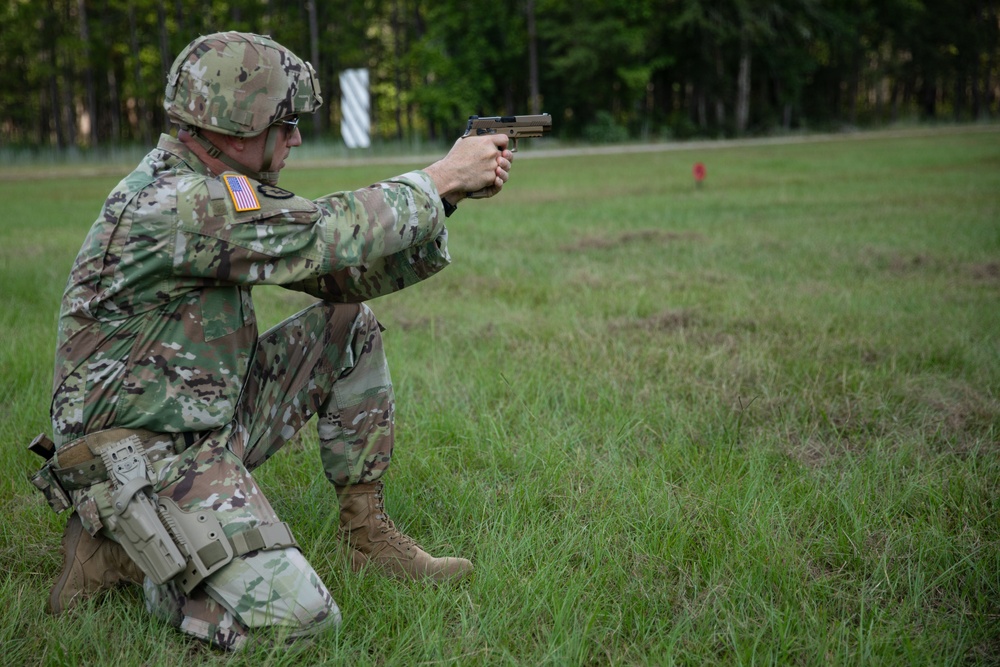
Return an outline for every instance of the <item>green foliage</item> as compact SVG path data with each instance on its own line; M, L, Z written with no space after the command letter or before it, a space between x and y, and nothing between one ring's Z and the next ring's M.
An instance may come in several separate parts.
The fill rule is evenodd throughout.
M44 598L59 569L59 536L65 518L53 515L26 480L40 461L23 447L47 425L57 304L74 255L103 198L127 167L96 175L0 168L0 192L10 224L0 226L0 393L3 476L0 480L0 643L9 664L401 665L782 664L964 665L994 663L1000 647L1000 495L1000 330L999 135L995 126L885 134L643 152L517 160L511 181L496 200L464 203L449 221L453 266L426 283L371 304L382 322L396 390L398 447L387 480L387 506L392 517L431 551L472 557L477 570L470 582L435 587L349 573L332 531L337 502L320 470L311 426L254 474L345 612L343 630L289 647L261 645L235 657L217 653L147 616L138 588L115 590L56 620L43 613ZM413 167L346 162L293 167L281 184L307 197L359 186ZM254 290L262 330L309 303L285 290ZM690 179L693 162L705 162L708 176L700 189Z
M572 3L551 0L538 3L539 34L543 36L542 44L545 66L542 76L547 104L568 112L565 122L570 131L579 131L593 120L598 124L606 123L597 114L629 114L642 108L653 73L662 70L673 58L672 53L659 51L653 41L653 26L656 20L653 5L648 0L607 3L594 1Z
M650 128L672 126L677 136L727 134L841 125L876 125L914 116L975 120L1000 114L1000 11L997 4L971 0L729 0L710 2L703 0L500 0L486 4L455 0L343 0L339 3L241 0L205 4L189 0L109 0L99 3L56 0L46 3L11 0L0 6L0 139L5 144L88 148L107 143L147 142L168 125L160 107L164 73L177 52L194 36L228 28L267 33L316 65L328 105L302 125L307 138L335 137L340 122L338 73L347 68L370 68L375 132L382 139L453 138L468 115L531 112L532 81L536 81L544 110L554 115L556 136L579 137L609 112L634 136L649 137ZM537 50L537 68L533 72L528 52Z
M586 140L593 143L619 143L628 139L628 132L626 128L616 122L614 116L609 112L601 110L598 111L594 120L584 128L583 135Z

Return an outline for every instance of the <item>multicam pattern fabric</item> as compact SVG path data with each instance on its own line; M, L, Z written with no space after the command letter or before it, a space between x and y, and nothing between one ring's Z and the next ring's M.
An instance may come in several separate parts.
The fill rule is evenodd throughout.
M144 594L147 611L157 618L191 635L224 649L234 650L244 647L249 637L248 628L237 620L234 615L208 594L204 587L198 587L186 596L172 584L158 586L147 577L144 584Z
M440 201L427 175L416 171L365 189L307 201L278 188L253 182L263 208L238 214L220 182L177 141L165 136L138 168L113 191L79 254L68 284L61 313L52 413L57 449L82 434L115 426L174 435L150 439L155 493L175 500L183 510L212 509L228 536L280 519L250 474L316 415L325 475L338 486L373 481L382 475L392 456L394 401L379 324L363 300L404 288L439 271L449 262ZM144 587L150 611L186 632L228 649L240 646L253 628L268 627L295 636L339 624L339 610L315 572L295 548L249 554L226 565L185 597L171 584ZM323 299L258 337L250 289L266 282L310 293ZM112 508L108 481L72 490L74 504L91 534L101 531Z
M279 284L333 302L360 302L404 288L439 272L449 262L443 212L431 180L422 172L413 172L368 188L309 201L274 186L255 183L262 209L238 214L225 188L179 141L164 134L155 150L113 190L77 257L64 296L60 316L51 414L57 447L84 433L115 426L163 432L205 431L219 428L232 420L258 334L250 290L254 284Z
M391 459L394 437L394 395L379 324L370 308L364 304L336 304L318 302L264 334L260 338L237 418L237 423L249 425L245 438L233 439L233 443L247 442L247 451L238 452L249 469L258 467L300 429L310 417L316 414L321 458L326 476L336 486L376 481L387 468Z
M280 628L297 636L307 633L311 634L340 623L341 615L328 590L298 549L288 548L278 551L261 551L235 561L206 582L207 591L214 598L222 601L226 608L233 609L241 622L249 628Z
M224 32L200 37L193 41L176 58L168 74L164 107L170 117L181 124L211 129L224 134L239 136L252 136L260 133L277 120L291 115L313 113L322 103L319 84L311 65L268 37L248 33Z
M185 595L172 583L157 585L147 578L144 585L144 594L147 612L186 633L225 649L232 650L241 648L263 629L271 630L263 639L290 640L319 633L338 626L341 620L340 611L316 573L295 548L276 552L260 552L239 560L223 570L207 584Z

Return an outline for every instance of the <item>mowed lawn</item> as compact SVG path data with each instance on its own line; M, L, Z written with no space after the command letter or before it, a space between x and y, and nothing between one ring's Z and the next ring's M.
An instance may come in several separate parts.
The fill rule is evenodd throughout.
M336 547L336 498L323 477L311 427L260 470L256 477L343 609L343 629L290 647L262 642L235 658L212 650L146 615L138 587L117 589L56 620L43 613L45 597L60 568L59 540L66 516L54 515L26 480L41 462L24 447L47 426L57 305L73 258L106 193L121 176L0 172L0 454L0 661L8 664L533 665L649 664L956 665L1000 663L1000 126L987 126L900 137L870 135L811 142L701 148L653 153L534 158L526 147L503 194L492 201L462 203L448 225L453 266L422 285L371 304L383 323L397 394L397 448L386 482L390 515L432 552L473 558L477 570L469 581L436 587L350 573ZM363 186L411 166L293 167L281 184L307 196ZM259 317L267 327L308 304L310 299L275 288L258 290ZM708 179L696 189L691 174L694 162L704 162Z

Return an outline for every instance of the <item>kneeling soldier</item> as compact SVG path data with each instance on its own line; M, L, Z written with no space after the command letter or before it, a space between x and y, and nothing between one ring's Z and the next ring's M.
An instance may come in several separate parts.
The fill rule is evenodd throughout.
M62 301L51 412L54 438L39 437L31 447L49 460L34 480L56 509L74 508L63 537L65 564L49 598L50 612L61 613L87 595L120 582L142 583L149 611L186 632L228 649L240 646L258 628L276 628L295 638L340 624L338 606L250 474L316 415L322 465L341 502L339 530L354 570L370 565L398 578L448 580L472 571L468 559L431 556L395 527L383 508L383 477L393 452L394 400L379 324L364 301L401 289L434 275L449 263L445 217L468 192L498 193L507 179L512 158L504 134L462 139L436 164L365 188L307 200L276 185L290 149L301 144L298 115L314 112L323 103L313 67L267 37L229 31L198 38L179 55L168 74L165 109L179 128L176 137L167 135L109 195L76 260ZM258 336L251 290L257 284L279 285L318 297L315 304Z

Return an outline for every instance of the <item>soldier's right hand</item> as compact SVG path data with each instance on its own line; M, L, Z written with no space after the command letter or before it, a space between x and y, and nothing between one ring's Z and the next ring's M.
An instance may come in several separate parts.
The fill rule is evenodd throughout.
M514 155L507 148L509 139L505 134L474 136L458 139L444 158L425 169L435 183L441 196L455 203L475 192L477 197L489 197L499 193L503 186L508 181Z

